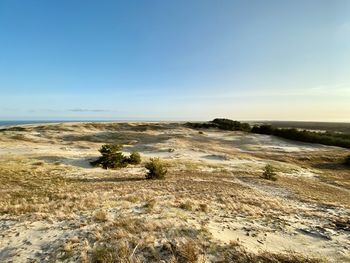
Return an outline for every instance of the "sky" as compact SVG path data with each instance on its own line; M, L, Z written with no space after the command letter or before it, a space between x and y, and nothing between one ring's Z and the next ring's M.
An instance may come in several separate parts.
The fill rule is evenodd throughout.
M283 1L259 0L203 0L141 1L39 0L26 1L18 0L1 0L0 5L0 120L210 120L218 116L238 120L281 120L350 121L350 0L287 0Z

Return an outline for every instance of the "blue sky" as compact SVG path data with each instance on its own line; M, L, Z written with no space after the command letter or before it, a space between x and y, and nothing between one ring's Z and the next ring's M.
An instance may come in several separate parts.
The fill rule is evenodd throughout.
M91 1L87 0L51 1L37 0L33 1L1 0L0 5L0 120L19 119L132 119L165 120L208 120L218 116L242 120L301 120L350 121L350 1L295 0L285 1L208 1L204 0L164 1Z

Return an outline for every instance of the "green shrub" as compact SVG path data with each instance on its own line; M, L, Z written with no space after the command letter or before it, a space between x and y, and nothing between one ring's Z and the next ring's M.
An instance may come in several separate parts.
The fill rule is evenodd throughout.
M98 159L90 163L94 166L99 166L105 169L113 169L126 167L128 164L128 158L124 155L122 154L121 149L122 151L122 147L121 145L113 144L106 144L101 147L99 151L100 152L102 156Z
M116 144L105 144L104 146L103 144L99 150L99 152L103 155L108 155L119 152L123 149L122 145Z
M151 158L150 161L145 164L145 167L148 171L146 175L146 179L164 179L167 172L167 170L164 165L159 158Z
M141 163L141 155L137 152L132 152L129 157L128 159L128 163L131 164L136 165Z
M268 164L267 164L264 169L264 171L262 177L265 179L269 180L276 181L277 179L274 167L272 165Z

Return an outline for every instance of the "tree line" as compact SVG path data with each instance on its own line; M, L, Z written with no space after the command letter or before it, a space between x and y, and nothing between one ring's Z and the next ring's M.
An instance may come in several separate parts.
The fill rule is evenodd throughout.
M304 142L313 143L317 143L325 145L336 146L347 148L350 148L350 134L346 133L328 132L322 132L306 130L301 130L294 128L281 128L275 127L271 125L254 125L252 128L248 123L244 123L223 118L217 118L211 121L199 123L186 123L186 127L206 129L211 128L217 128L223 130L238 131L242 131L260 134L272 135L287 139Z

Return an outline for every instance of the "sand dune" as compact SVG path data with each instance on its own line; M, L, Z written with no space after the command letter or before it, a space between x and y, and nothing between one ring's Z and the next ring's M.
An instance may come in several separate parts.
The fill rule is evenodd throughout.
M233 257L238 261L249 256L252 262L260 257L266 259L285 257L292 259L314 258L312 262L323 260L334 262L350 262L350 171L341 165L327 165L349 153L341 148L288 141L271 136L214 130L203 130L200 134L197 130L186 128L180 123L65 123L67 124L26 125L21 128L3 129L0 134L0 262L98 262L101 256L133 262L232 262ZM142 164L118 170L107 170L91 167L89 162L97 158L99 147L105 143L123 144L125 153L139 151L144 161L152 157L161 157L168 166L168 177L161 181L149 181L144 179L145 171ZM265 164L273 164L277 173L277 181L270 181L260 178Z

